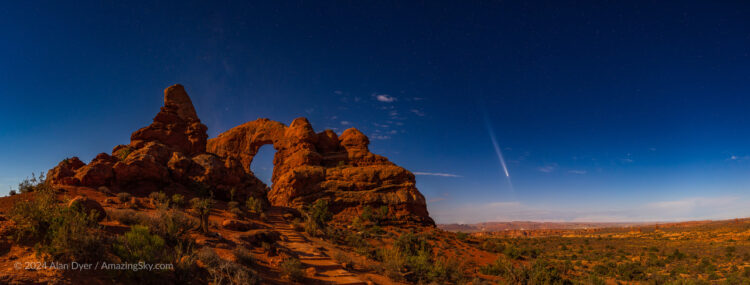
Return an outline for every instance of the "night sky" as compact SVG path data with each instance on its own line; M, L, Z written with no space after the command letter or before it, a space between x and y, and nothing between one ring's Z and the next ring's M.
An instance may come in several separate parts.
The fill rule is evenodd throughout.
M336 1L265 1L255 4L238 1L217 5L204 1L152 4L127 1L55 2L20 1L0 5L0 194L4 194L33 172L46 171L68 156L78 156L86 162L116 145L128 143L131 132L149 124L163 102L163 89L178 82L184 85L211 137L247 121L265 117L289 124L295 117L308 117L316 130L358 128L371 138L371 150L414 172L430 212L438 223L523 220L548 221L661 221L750 217L750 3L742 1L507 1L398 1L394 2ZM252 167L263 180L270 180L273 149L266 145Z

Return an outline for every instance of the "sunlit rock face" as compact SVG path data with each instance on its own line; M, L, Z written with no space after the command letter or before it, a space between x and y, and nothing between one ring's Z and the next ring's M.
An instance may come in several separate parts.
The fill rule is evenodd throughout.
M276 150L272 180L272 187L268 195L268 199L272 205L298 208L320 199L328 199L330 208L338 221L348 221L360 214L364 207L379 209L384 206L388 208L390 222L395 224L410 223L429 225L434 224L427 211L424 197L416 188L414 175L407 170L394 164L384 157L371 153L368 148L369 139L356 128L346 129L339 138L331 129L316 134L306 118L297 118L289 126L266 119L259 119L236 127L208 141L208 151L223 157L236 157L248 171L254 157L262 145L271 144Z
M208 192L213 194L215 198L242 200L252 196L265 201L267 187L250 172L245 170L239 160L233 157L222 157L206 152L207 136L206 127L199 119L189 96L182 85L173 85L164 90L164 105L154 118L152 124L133 132L129 145L121 145L114 147L111 154L101 153L87 165L76 158L67 159L51 170L48 181L54 185L69 185L96 188L105 186L112 191L133 193L143 195L156 191L193 193L204 196Z
M307 119L299 117L288 125L267 119L258 119L233 128L213 139L207 140L206 126L200 121L190 98L182 85L173 85L164 90L164 105L154 118L151 124L134 132L129 144L114 147L111 153L101 153L87 165L76 158L66 159L50 171L48 181L53 184L97 188L104 186L115 192L128 192L142 196L155 191L203 194L208 190L218 199L231 199L241 201L252 196L276 206L300 208L319 199L327 200L336 220L349 221L367 207L374 209L388 208L387 222L394 224L412 224L435 225L427 211L424 197L416 188L414 174L383 157L369 152L369 139L357 129L348 129L339 136L331 130L316 133ZM249 170L254 157L262 145L272 145L276 150L271 190Z

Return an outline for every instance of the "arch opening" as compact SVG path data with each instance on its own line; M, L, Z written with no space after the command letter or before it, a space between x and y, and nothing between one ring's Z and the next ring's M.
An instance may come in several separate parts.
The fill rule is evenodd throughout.
M250 168L257 178L261 180L264 183L270 188L272 187L272 178L274 163L273 165L274 158L276 151L272 145L268 144L269 145L264 145L259 148L257 153L254 155L252 160L250 164Z

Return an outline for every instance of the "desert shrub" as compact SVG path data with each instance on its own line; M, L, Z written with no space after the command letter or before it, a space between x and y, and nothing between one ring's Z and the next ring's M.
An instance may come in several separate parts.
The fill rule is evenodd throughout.
M282 277L286 278L292 281L301 281L303 277L302 263L296 258L293 257L285 259L280 266Z
M461 267L457 262L446 259L434 259L433 254L433 250L426 237L422 235L417 235L411 232L407 232L398 237L394 242L392 248L388 249L382 249L377 252L377 259L381 260L384 273L391 278L397 280L404 278L409 282L424 283L457 283L463 280L463 276Z
M381 249L378 253L378 259L381 260L382 264L383 273L388 277L394 280L401 280L403 277L402 272L405 268L406 260L402 253L398 249L394 248L388 249Z
M462 241L467 239L468 238L468 234L463 232L458 232L456 235L456 237L457 239Z
M459 262L455 259L441 258L436 260L432 266L429 273L429 278L432 282L440 284L444 284L454 282L457 280L463 280L464 278L463 269Z
M398 237L394 243L394 247L403 253L408 256L412 256L417 255L421 251L432 251L431 247L425 238L421 236L416 235L412 232L408 232Z
M509 267L513 264L506 259L502 258L498 258L495 262L488 264L484 266L480 267L480 272L487 275L491 275L500 276L505 275L509 271L510 271Z
M595 275L589 275L589 276L585 283L591 285L605 285L606 283L604 280L599 277Z
M25 193L47 191L51 191L50 185L46 182L45 173L41 172L38 178L33 172L31 178L27 178L22 181L18 184L18 189L21 193Z
M622 279L632 281L645 280L646 274L646 270L644 266L640 263L636 262L631 262L627 263L624 263L617 266L617 273Z
M245 205L248 211L252 213L257 213L255 214L262 212L262 204L260 200L254 197L249 197L246 201Z
M215 252L215 251L208 247L204 247L202 248L196 252L196 258L199 260L208 267L213 267L218 266L218 265L222 260Z
M210 284L257 284L259 281L257 275L253 272L236 263L231 262L221 259L211 248L205 247L196 252L196 258L206 265L206 269L209 274Z
M508 245L503 249L503 253L507 258L514 259L523 259L523 256L521 252L516 246L512 245Z
M126 203L130 201L132 196L131 195L130 193L126 192L122 192L117 194L118 200L122 203Z
M209 218L211 210L213 207L214 202L211 198L207 198L201 199L195 198L191 199L191 203L192 207L200 217L200 227L203 233L207 233L209 230Z
M350 267L353 263L353 262L352 258L348 255L341 251L335 251L332 257L339 263L347 265L347 267Z
M230 200L231 202L235 202L236 188L232 187L229 192L230 192Z
M150 228L153 233L158 235L166 241L168 245L173 246L185 241L188 232L196 227L198 223L191 217L179 211L173 210L168 211L160 211L156 217L147 220L148 222L147 226Z
M17 194L16 190L10 190L9 192L9 196L13 196Z
M154 205L161 207L165 207L165 208L169 205L170 199L164 192L160 191L158 192L153 192L149 194L149 197Z
M327 200L318 200L306 209L305 215L306 219L304 227L306 232L311 235L316 236L321 236L325 234L326 226L327 222L332 219L332 214L328 210L328 204Z
M308 212L309 218L314 222L322 227L329 221L332 219L332 214L328 210L328 201L323 199L315 201L309 208L307 212Z
M371 222L375 222L375 216L372 209L368 206L364 206L359 216L361 220Z
M379 223L384 221L388 219L389 208L387 206L383 205L378 209L377 218Z
M729 246L725 248L725 256L731 258L734 254L736 251L736 247L732 246Z
M239 263L244 264L242 265L250 266L254 264L254 259L252 255L249 250L248 251L245 247L239 246L233 251L233 253Z
M177 208L184 208L186 204L186 201L184 196L180 194L174 194L173 196L172 194L171 201L172 205Z
M107 215L110 219L118 221L124 225L130 225L141 224L145 222L143 221L150 218L142 213L133 210L127 209L123 210L117 209L108 210L110 209L106 210Z
M483 250L488 251L496 253L499 253L504 251L506 247L505 243L504 243L497 239L488 239L483 242L482 243L480 247Z
M215 267L207 268L210 275L211 283L209 284L258 284L259 280L255 272L253 272L236 263L227 261L222 261Z
M135 225L131 227L130 231L118 237L113 246L114 253L124 261L134 263L140 262L151 263L159 263L165 260L165 243L163 239L157 235L151 234L148 227L140 225Z
M127 146L117 150L114 154L113 152L113 156L117 157L120 161L124 161L132 152L133 150L131 147Z
M104 239L101 233L101 228L98 224L96 214L92 213L86 213L78 207L68 207L60 205L56 201L54 192L49 188L37 188L34 198L24 201L20 201L13 205L9 213L10 219L15 222L14 236L18 241L29 242L34 242L38 253L46 254L57 260L91 261L101 256L106 250Z

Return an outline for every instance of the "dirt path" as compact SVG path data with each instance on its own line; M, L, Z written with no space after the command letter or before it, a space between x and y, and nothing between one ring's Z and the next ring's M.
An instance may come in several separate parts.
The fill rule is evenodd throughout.
M315 268L316 276L308 276L308 278L320 281L321 284L368 284L357 278L357 276L348 271L340 264L320 250L302 234L294 230L292 225L283 218L283 210L273 209L266 214L268 214L266 221L273 226L273 229L281 233L284 238L279 244L293 251L298 257L303 265L307 268L311 267Z

